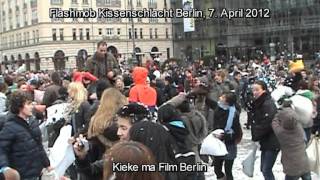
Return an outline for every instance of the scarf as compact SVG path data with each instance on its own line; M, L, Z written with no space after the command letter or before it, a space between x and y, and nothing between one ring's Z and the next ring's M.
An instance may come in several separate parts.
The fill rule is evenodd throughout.
M226 129L224 129L227 134L233 134L234 132L234 130L232 128L234 117L236 110L235 106L234 105L232 106L225 105L223 104L219 101L218 104L218 106L224 110L227 110L225 111L229 110L227 122L225 128Z

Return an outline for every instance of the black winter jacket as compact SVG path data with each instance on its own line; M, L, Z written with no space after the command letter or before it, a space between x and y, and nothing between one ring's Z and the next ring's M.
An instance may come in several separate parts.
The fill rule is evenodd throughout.
M278 141L273 131L271 124L274 117L277 112L277 109L275 104L270 95L266 93L263 93L259 98L254 101L252 113L252 121L253 119L251 131L252 135L252 140L255 141L259 141L261 146L261 150L279 150L280 146Z
M0 132L0 167L8 166L15 169L20 173L21 179L36 177L39 177L43 168L50 166L50 162L42 145L41 132L38 126L38 121L30 119L29 123L18 116L11 114L8 118L1 131Z
M91 106L88 101L84 101L80 106L78 110L77 110L75 114L76 126L76 130L75 134L86 134L88 130L90 120L91 112L90 110Z

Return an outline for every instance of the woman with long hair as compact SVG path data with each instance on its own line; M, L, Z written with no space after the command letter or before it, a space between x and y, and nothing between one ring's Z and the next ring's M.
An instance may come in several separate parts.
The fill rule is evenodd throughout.
M66 120L70 123L72 124L73 130L73 134L82 134L86 132L88 127L88 125L90 118L90 105L87 100L87 91L83 85L82 83L76 82L71 82L68 87L69 101L70 105L68 110L67 111L68 118Z
M106 129L106 128L110 128L114 123L113 119L118 110L123 106L127 104L128 104L127 98L123 95L122 95L120 91L114 88L109 88L104 91L100 102L99 108L91 119L89 126L88 133L88 138L96 137L103 134ZM117 136L116 130L115 132L114 136ZM117 127L114 129L117 130Z

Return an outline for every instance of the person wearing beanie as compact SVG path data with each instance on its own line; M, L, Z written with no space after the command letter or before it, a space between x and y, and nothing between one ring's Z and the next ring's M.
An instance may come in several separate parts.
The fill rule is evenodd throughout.
M175 158L174 150L172 147L174 146L174 142L173 142L170 134L161 124L155 123L148 121L141 121L132 125L129 132L129 136L131 141L134 141L139 142L145 145L150 148L150 149L155 156L155 157L157 164L161 163L176 164L177 162ZM163 171L163 170L159 168L160 173L165 177L165 180L180 180L177 172L173 172Z
M129 140L129 131L132 125L138 122L143 121L151 121L151 117L152 117L150 112L149 109L141 104L137 103L129 103L129 104L122 107L117 113L116 118L118 126L117 136L118 135L121 141L122 140Z
M292 109L290 101L283 106L283 107L279 109L272 122L272 127L275 134L280 144L280 148L282 153L281 162L283 166L283 170L286 175L285 180L292 180L301 178L305 180L311 180L311 176L309 164L308 159L306 152L306 145L304 141L304 131L300 123L298 123L298 116L296 112Z
M129 94L129 102L138 102L142 103L147 106L151 111L155 108L156 104L157 96L156 90L148 85L147 82L148 71L146 68L142 67L136 67L133 69L132 78L133 76L134 86L130 89Z
M188 147L187 142L187 138L189 134L189 131L187 127L186 128L186 123L182 120L180 112L178 112L174 106L170 104L166 103L159 107L158 114L158 119L160 123L164 126L171 135L172 136L172 140L175 142L174 149L176 160L177 162L192 165L196 164L195 157L195 152L191 150L192 149ZM197 176L197 172L187 172L180 174L183 177L180 179L189 179L196 178Z
M149 121L150 118L149 111L146 107L140 104L136 103L130 103L123 106L118 110L114 119L118 126L117 135L120 141L129 141L129 131L132 125L138 122L143 121ZM78 144L81 143L76 140L74 147L75 154L77 155L76 163L78 171L82 174L83 177L87 177L87 179L101 179L103 172L104 159L97 159L96 161L92 162L89 161L88 153L91 153L95 151L95 149L90 150L92 151L87 152L83 149L79 148ZM110 137L112 134L112 132L105 131L103 135L106 137Z

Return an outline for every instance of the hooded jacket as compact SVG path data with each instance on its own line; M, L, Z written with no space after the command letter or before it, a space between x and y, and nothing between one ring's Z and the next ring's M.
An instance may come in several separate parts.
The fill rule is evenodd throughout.
M282 153L281 160L283 166L284 174L292 176L300 176L310 171L309 167L308 158L305 150L306 146L304 140L304 132L301 124L297 122L298 116L297 114L292 108L288 107L279 110L272 122L272 127L276 136L279 141Z
M147 79L148 71L146 68L142 67L135 67L132 74L133 80L135 85L130 89L129 96L129 102L139 102L149 107L154 106L156 105L157 95L156 90L148 85L147 85L146 81Z

